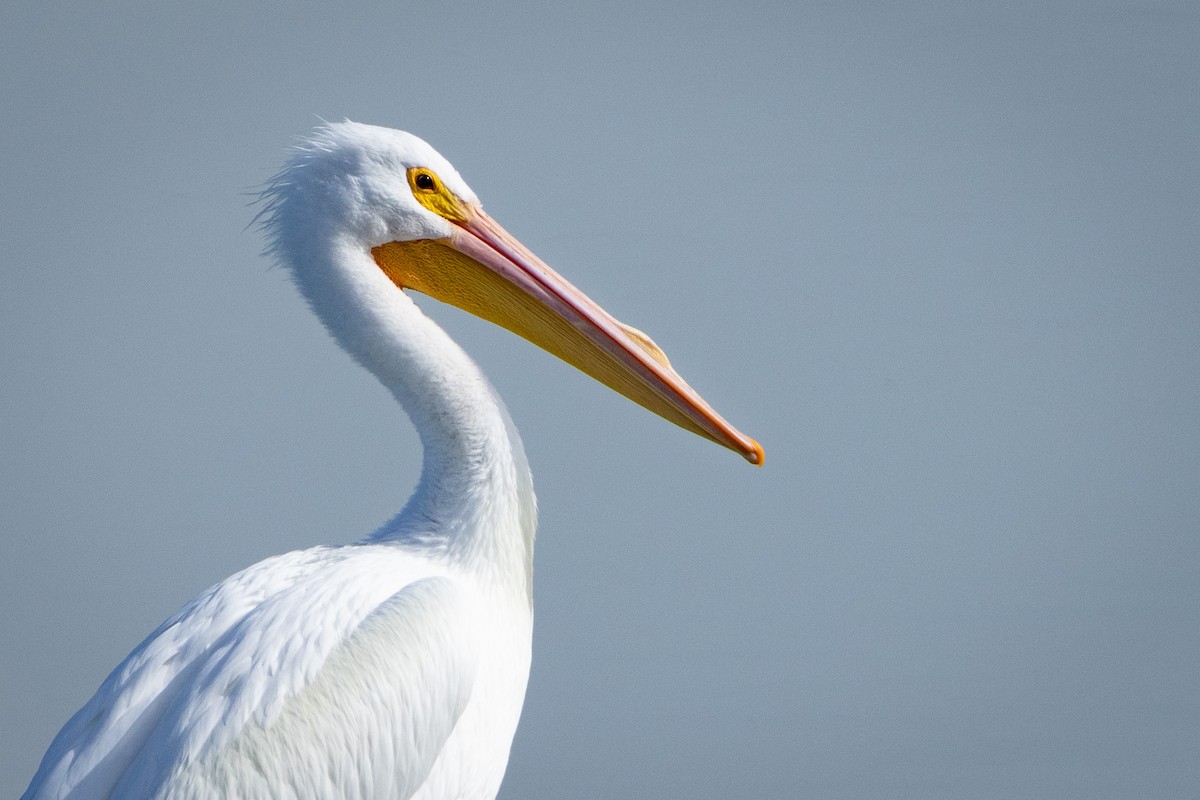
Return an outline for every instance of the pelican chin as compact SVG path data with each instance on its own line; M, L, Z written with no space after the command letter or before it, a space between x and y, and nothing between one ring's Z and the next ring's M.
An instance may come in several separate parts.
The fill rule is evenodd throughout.
M722 419L681 377L649 336L613 318L497 225L452 166L426 143L407 133L348 122L322 126L301 142L265 194L264 220L271 249L337 342L391 390L422 436L424 464L420 482L404 509L381 529L350 547L314 547L265 560L206 590L163 624L121 663L54 739L24 798L494 798L501 784L531 665L531 586L536 507L530 474L515 427L479 369L408 297L407 290L426 294L507 328L665 419L762 464L763 448Z

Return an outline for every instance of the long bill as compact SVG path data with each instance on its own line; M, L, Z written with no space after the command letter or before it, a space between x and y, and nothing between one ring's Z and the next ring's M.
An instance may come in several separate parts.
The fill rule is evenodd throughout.
M463 218L452 220L457 226L450 238L386 243L372 250L375 261L398 286L419 291L509 329L667 420L743 455L749 462L761 466L765 456L760 444L731 426L674 371L664 353L645 334L616 320L532 253L477 206L464 204Z

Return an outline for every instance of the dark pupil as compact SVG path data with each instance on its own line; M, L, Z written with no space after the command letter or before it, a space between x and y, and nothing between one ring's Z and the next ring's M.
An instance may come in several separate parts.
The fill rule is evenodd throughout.
M419 173L416 178L416 185L422 189L434 189L434 182L431 176L426 173Z

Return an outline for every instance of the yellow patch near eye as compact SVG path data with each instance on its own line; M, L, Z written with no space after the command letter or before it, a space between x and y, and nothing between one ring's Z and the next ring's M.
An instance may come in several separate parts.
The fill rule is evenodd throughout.
M414 167L407 170L407 178L415 198L428 210L451 221L458 222L465 221L467 217L465 205L457 196L446 187L436 173L426 167Z

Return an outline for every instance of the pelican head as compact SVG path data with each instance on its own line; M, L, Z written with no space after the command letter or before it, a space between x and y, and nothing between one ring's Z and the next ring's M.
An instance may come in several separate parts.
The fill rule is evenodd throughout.
M266 224L277 256L297 274L297 283L331 331L345 344L335 310L322 312L321 304L345 291L368 294L382 275L401 290L417 291L455 306L512 331L671 422L739 453L753 464L763 464L762 446L727 423L673 369L665 354L647 335L616 320L527 249L485 213L476 195L447 160L417 136L386 128L348 122L324 125L298 145L286 167L267 190ZM336 287L315 272L332 264L344 264L352 273L340 276ZM356 257L329 258L328 248ZM346 348L359 353L369 344Z

